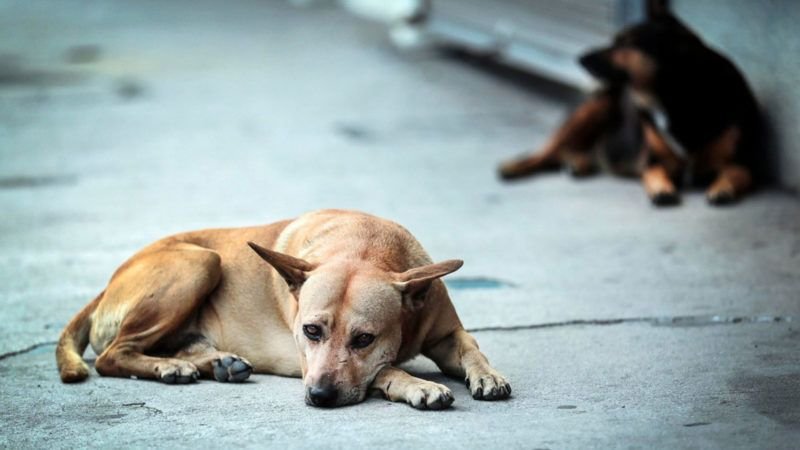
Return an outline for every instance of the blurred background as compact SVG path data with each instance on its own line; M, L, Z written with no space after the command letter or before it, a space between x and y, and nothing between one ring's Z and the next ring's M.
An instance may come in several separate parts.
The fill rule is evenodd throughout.
M688 191L680 208L652 209L638 182L602 176L580 181L555 173L508 185L495 179L496 163L540 145L593 85L574 60L585 49L607 43L616 29L642 19L643 2L632 0L342 0L191 0L0 0L0 292L3 395L26 407L4 414L0 445L34 445L66 436L67 442L88 446L113 424L115 432L102 438L135 445L125 432L145 423L170 424L171 436L199 443L225 430L223 443L250 443L235 427L250 424L248 415L198 428L212 413L158 391L158 386L94 377L86 384L68 389L58 384L51 344L71 316L101 290L116 267L141 246L168 234L192 229L268 223L319 208L355 208L393 219L411 230L435 259L462 258L467 264L448 281L458 311L495 365L513 381L515 398L501 405L472 402L458 380L442 380L455 390L458 410L443 423L429 423L401 405L368 402L375 426L357 430L364 442L380 443L398 415L453 445L464 442L464 426L489 443L541 442L570 447L618 443L624 437L664 446L731 438L731 446L782 446L796 433L800 412L800 340L795 319L800 313L800 209L795 192L800 186L800 89L800 9L794 1L674 0L672 9L712 45L729 55L746 74L769 119L771 134L765 148L776 184L727 209L708 208L701 191ZM252 414L281 413L247 432L291 442L286 430L310 426L294 380L258 379L241 401ZM191 396L215 401L218 388L202 382ZM61 427L64 409L85 411L68 432ZM336 413L355 418L339 425L359 427L360 406ZM122 405L141 400L165 412L160 415ZM352 432L332 433L330 443L349 444ZM413 443L428 444L421 436L403 436ZM420 362L423 374L436 371Z

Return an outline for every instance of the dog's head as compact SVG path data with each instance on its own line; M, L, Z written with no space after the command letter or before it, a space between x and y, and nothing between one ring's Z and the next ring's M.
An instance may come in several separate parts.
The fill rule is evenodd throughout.
M372 382L380 370L394 362L403 343L403 325L405 316L420 309L424 304L426 295L437 279L460 268L463 261L451 260L412 269L401 273L389 272L363 262L335 261L323 264L315 264L250 243L251 247L283 277L297 303L293 332L300 355L307 403L315 406L332 407L355 403L364 399Z
M700 38L667 10L662 1L652 0L649 6L647 19L642 23L624 29L615 36L610 46L592 50L580 57L579 62L589 73L603 82L612 86L618 86L628 84L637 89L650 91L661 76L669 76L669 70L691 67L691 58L701 52L704 46Z

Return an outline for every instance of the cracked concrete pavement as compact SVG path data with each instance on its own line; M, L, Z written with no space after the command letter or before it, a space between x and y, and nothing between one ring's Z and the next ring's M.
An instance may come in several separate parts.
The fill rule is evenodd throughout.
M4 314L0 332L0 448L263 446L576 448L581 447L793 448L800 438L800 204L795 196L767 189L728 209L707 208L700 192L688 192L680 208L651 209L636 183L604 176L576 182L558 174L504 186L492 173L496 161L542 142L569 107L562 90L435 52L399 53L391 48L381 27L354 19L332 7L294 8L276 1L70 2L0 2L0 305ZM456 307L494 365L512 381L513 399L495 403L472 401L461 381L444 378L429 361L418 359L407 366L418 375L447 384L457 397L452 410L423 413L376 397L352 407L324 411L303 405L300 380L261 375L240 386L206 382L181 387L92 376L86 383L66 387L58 381L51 343L71 316L101 290L113 270L136 249L161 236L188 229L265 223L322 207L357 208L397 220L413 232L435 259L463 258L467 264L448 281Z

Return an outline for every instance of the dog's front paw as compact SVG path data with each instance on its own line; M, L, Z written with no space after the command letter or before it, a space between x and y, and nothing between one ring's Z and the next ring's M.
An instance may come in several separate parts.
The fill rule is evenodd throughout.
M709 204L717 206L728 205L735 202L737 199L735 188L729 183L724 183L720 184L717 184L711 187L706 193L706 197Z
M491 401L504 399L509 397L511 393L511 386L502 375L496 372L486 372L478 374L471 374L466 380L467 385L474 399Z
M195 381L199 378L200 373L195 365L189 362L180 360L168 360L168 362L160 363L156 366L156 373L161 381L168 384L187 384Z
M407 403L417 409L426 410L436 410L448 408L453 402L454 398L449 388L443 385L437 383L426 381L421 381L408 385L405 389L404 397Z
M224 382L240 382L246 380L251 374L253 369L251 364L247 360L236 355L230 354L212 361L214 377L217 381Z
M652 203L656 206L674 206L680 204L680 197L676 191L672 190L663 190L651 194L650 198Z

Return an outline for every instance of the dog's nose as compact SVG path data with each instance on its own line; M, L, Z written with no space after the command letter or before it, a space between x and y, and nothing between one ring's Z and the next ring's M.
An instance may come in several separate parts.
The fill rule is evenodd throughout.
M323 407L330 407L335 405L338 397L338 390L331 385L325 385L321 386L316 386L309 388L308 397L310 401L314 406Z

